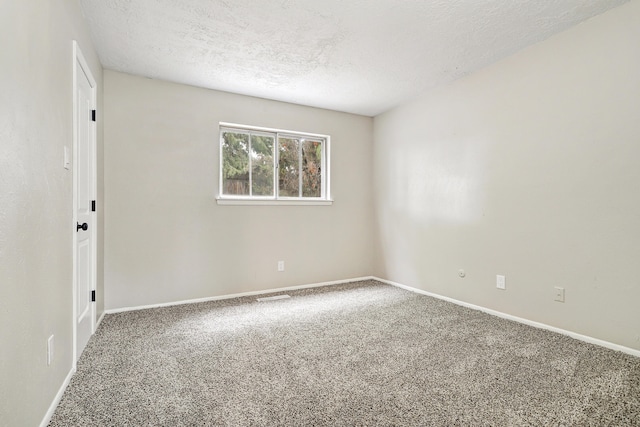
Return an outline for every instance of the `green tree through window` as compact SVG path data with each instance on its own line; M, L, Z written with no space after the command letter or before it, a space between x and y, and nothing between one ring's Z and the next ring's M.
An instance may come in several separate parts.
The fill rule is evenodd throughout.
M327 137L303 135L248 129L233 129L221 128L221 196L281 199L293 198L300 199L308 198L327 199L325 186Z

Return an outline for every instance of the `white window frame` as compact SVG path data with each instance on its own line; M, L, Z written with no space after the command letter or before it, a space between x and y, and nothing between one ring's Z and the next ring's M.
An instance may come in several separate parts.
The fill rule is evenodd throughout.
M217 199L217 204L222 205L331 205L333 202L330 191L330 136L328 135L246 125L224 122L219 122L219 157L218 165L219 171L218 178L219 182ZM250 139L252 134L268 134L274 136L274 196L230 195L223 195L223 166L222 133L228 131L238 131L238 133L248 133ZM278 176L279 154L279 141L280 137L288 137L319 141L323 142L323 151L321 168L322 172L321 179L321 197L281 197L279 193ZM251 156L249 156L249 167L251 171ZM300 183L300 192L303 185ZM250 179L250 192L251 190L251 177ZM299 178L302 180L302 173Z

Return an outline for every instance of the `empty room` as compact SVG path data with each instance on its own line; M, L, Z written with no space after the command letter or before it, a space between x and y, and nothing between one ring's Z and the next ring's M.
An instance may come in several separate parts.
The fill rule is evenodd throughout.
M423 0L273 0L0 0L0 426L586 426L640 426L640 196L640 0Z

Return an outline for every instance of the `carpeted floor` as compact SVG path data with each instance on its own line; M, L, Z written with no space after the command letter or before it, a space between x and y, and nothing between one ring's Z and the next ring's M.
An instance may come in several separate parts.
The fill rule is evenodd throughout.
M376 282L364 282L289 292L290 299L261 302L252 297L107 315L78 362L78 369L52 419L50 426L489 426L640 426L640 358L616 352Z

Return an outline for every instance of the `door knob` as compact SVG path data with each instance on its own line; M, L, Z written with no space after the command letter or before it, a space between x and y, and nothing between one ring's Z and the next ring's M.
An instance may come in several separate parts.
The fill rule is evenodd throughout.
M88 224L86 223L81 224L77 223L77 230L75 231L79 231L81 228L84 232L85 231L88 229Z

